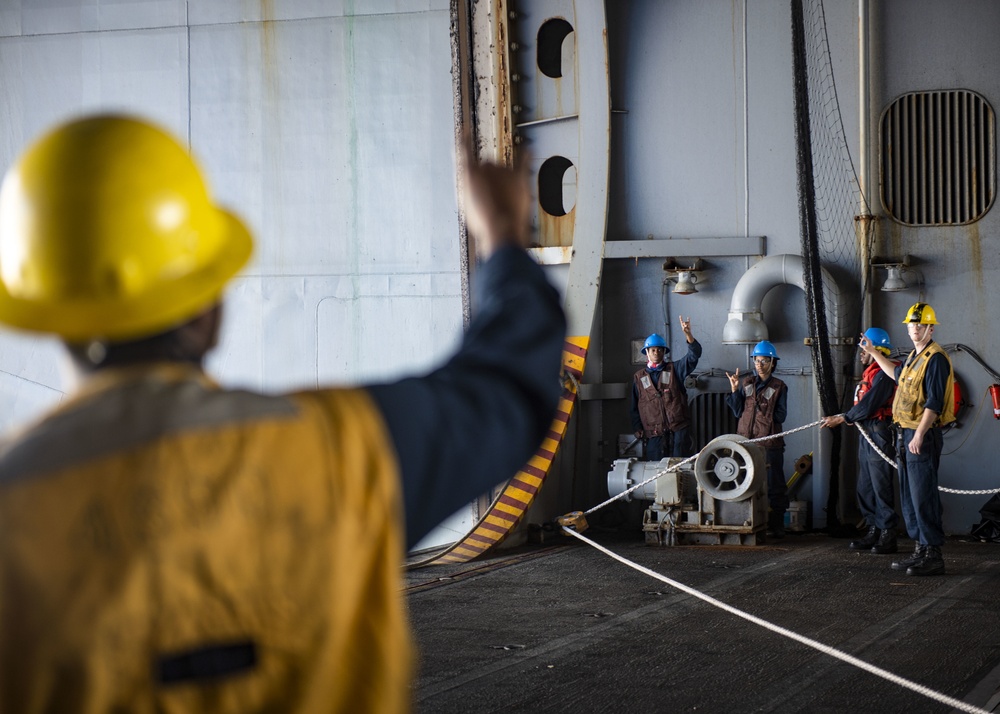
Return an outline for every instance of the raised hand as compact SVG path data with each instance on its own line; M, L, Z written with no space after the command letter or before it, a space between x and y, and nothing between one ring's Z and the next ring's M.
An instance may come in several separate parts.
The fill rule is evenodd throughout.
M680 314L679 317L681 328L688 342L692 342L694 340L693 335L691 329L691 321L690 316L686 321Z
M485 260L498 248L509 244L527 248L529 237L530 195L528 185L528 162L522 154L515 168L511 169L489 162L478 162L470 141L465 140L460 148L458 155L458 166L460 197L468 229L476 239L477 255Z

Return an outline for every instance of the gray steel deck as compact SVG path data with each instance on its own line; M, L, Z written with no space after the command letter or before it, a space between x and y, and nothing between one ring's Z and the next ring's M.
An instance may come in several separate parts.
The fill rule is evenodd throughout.
M621 564L593 548L566 537L566 545L522 548L469 564L433 567L409 572L407 596L420 652L420 670L414 693L417 712L901 712L948 712L950 708L724 611ZM893 557L848 551L847 541L822 534L793 535L764 547L648 547L638 534L590 530L585 534L619 554L729 604L952 697L992 710L1000 682L1000 544L952 540L943 548L948 574L930 578L909 577L888 568ZM903 539L900 548L908 555L913 542Z

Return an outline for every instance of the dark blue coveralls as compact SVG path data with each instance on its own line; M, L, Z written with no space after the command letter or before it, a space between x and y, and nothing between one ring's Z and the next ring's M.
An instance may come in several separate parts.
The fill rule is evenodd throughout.
M882 530L895 530L899 519L894 507L893 466L882 458L864 438L860 436L858 450L859 470L857 482L857 497L859 508L867 523ZM882 452L891 459L895 459L895 446L890 418L882 419L876 417L876 412L892 398L895 386L893 380L882 371L878 371L872 381L871 387L856 405L844 414L845 422L849 424L859 424Z
M942 509L938 487L938 472L943 440L941 426L933 426L925 433L919 455L909 452L908 447L915 434L915 429L897 428L897 465L899 473L901 509L909 537L921 545L940 546L944 544ZM930 358L924 377L924 392L927 398L923 407L939 414L943 411L948 378L951 370L947 356L939 353ZM895 376L897 381L903 368L902 364L896 368ZM917 354L912 353L908 360Z
M645 458L650 461L658 461L666 456L681 457L689 456L694 451L690 425L673 432L666 432L661 435L648 437L645 447ZM688 344L688 350L683 359L673 362L674 377L677 381L677 389L686 396L684 381L696 368L702 353L702 345L696 340ZM630 411L633 433L644 431L638 407L639 395L635 380L632 380ZM646 370L655 385L659 385L659 379L666 363L666 359L656 368L651 368L647 365Z

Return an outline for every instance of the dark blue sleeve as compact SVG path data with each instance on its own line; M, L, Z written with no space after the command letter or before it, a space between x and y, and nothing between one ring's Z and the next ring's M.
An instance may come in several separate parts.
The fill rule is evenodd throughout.
M948 377L951 371L950 361L945 354L937 353L930 358L924 378L924 387L927 397L924 407L940 414L943 409Z
M477 272L473 308L475 314L458 351L445 365L424 376L368 387L387 423L401 471L408 548L463 505L511 477L528 461L549 429L562 389L559 378L566 324L558 293L549 283L540 267L522 249L508 248L498 250Z
M895 383L884 371L878 371L874 377L871 388L858 403L845 413L845 418L848 423L853 424L860 421L865 421L873 418L875 412L887 402L893 394Z
M674 361L674 367L677 378L682 383L696 368L702 353L702 346L696 339L693 343L688 343L688 350L685 356L679 361Z
M787 417L787 399L788 389L786 384L780 391L777 397L777 401L773 415L774 423L780 427L785 421Z
M737 419L741 417L744 409L745 399L742 381L735 391L726 396L726 402Z
M638 408L638 402L639 398L638 389L634 377L631 381L632 385L629 411L633 432L637 432L643 430L641 418Z

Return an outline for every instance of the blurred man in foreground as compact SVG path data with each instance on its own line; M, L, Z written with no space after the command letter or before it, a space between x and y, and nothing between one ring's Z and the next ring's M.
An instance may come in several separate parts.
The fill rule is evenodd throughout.
M447 363L426 376L355 389L324 389L277 396L221 389L202 370L203 357L216 344L221 318L220 294L251 254L252 238L239 218L213 204L192 157L176 140L143 120L101 115L63 124L34 143L9 171L0 190L0 321L12 327L58 335L67 346L81 382L78 392L0 450L0 711L259 712L394 712L408 710L413 651L398 575L406 548L464 503L517 472L539 444L556 409L565 322L557 294L526 252L529 201L525 174L464 159L460 168L468 225L481 244L477 311L459 350Z

